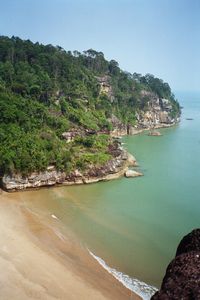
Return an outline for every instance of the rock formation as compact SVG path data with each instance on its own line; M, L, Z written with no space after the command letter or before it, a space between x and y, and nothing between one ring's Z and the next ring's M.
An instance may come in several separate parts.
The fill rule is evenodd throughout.
M150 300L200 300L200 229L195 229L190 233L183 238L178 246L175 259L171 262L167 268L165 276L162 283L161 288Z
M170 100L162 98L158 98L153 92L141 91L141 101L146 98L148 98L147 104L145 108L141 110L136 111L136 121L135 126L129 124L125 124L118 118L112 114L111 118L109 118L109 122L112 124L113 128L111 135L115 136L128 135L126 134L132 135L136 134L140 132L145 129L152 129L157 128L168 127L174 125L180 121L180 115L175 116L177 117L172 117L173 108ZM160 134L151 134L157 136Z
M153 92L145 90L140 90L140 99L141 103L146 103L143 109L138 109L136 112L136 122L135 126L128 124L124 124L117 116L113 114L109 120L113 127L113 131L111 134L115 136L130 134L130 135L138 133L137 129L138 130L143 129L151 129L153 125L154 128L167 127L174 124L179 122L179 116L177 113L176 117L172 117L173 107L170 99L160 98ZM106 76L96 77L96 78L99 83L100 87L100 94L105 94L112 103L115 98L112 85L110 76L104 75Z
M162 98L158 98L154 93L145 91L141 92L143 98L148 96L147 107L143 110L137 113L137 119L138 127L149 128L153 127L157 128L162 127L166 127L174 124L178 122L179 122L179 115L178 115L174 118L172 115L173 108L171 103L170 100Z
M3 188L7 191L12 191L23 190L29 188L37 188L45 186L50 186L62 184L65 185L69 185L91 183L101 181L105 181L117 178L124 175L125 170L130 166L138 166L135 158L125 150L119 147L113 154L115 157L103 165L98 167L91 166L84 172L77 169L70 173L69 174L56 170L54 166L49 166L46 171L40 172L34 172L30 175L24 176L20 174L4 175L2 179L2 184Z
M148 135L151 136L161 136L162 134L158 131L153 131L155 130L151 131L150 131Z
M111 77L107 75L103 75L105 76L99 76L99 77L97 76L96 78L99 83L100 87L100 94L105 94L107 95L109 100L110 100L112 103L114 99L114 95L112 86L110 82L111 82Z
M140 172L138 172L134 170L128 169L129 170L125 171L124 176L128 178L141 176L144 175Z

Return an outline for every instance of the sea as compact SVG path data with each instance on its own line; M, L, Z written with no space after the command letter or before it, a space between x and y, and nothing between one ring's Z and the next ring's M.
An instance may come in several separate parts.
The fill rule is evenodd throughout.
M92 256L110 273L127 287L140 295L146 300L160 287L167 265L174 258L178 244L183 236L195 228L200 227L200 94L188 92L180 93L176 94L182 108L181 122L175 126L167 129L161 129L162 136L148 136L147 132L134 136L127 136L122 138L123 146L136 157L139 165L138 170L142 171L144 177L132 178L122 178L108 182L103 182L89 185L85 185L44 189L34 192L35 196L28 200L26 205L31 209L55 218L74 233Z

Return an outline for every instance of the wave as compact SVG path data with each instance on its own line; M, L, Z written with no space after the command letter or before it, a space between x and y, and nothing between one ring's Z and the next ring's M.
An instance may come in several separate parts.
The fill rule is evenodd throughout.
M132 278L125 274L113 268L109 267L103 259L99 257L94 254L88 249L88 251L93 258L106 270L111 274L120 282L127 288L140 296L144 300L150 300L151 296L158 290L153 286L149 285L143 282L138 280L139 279Z

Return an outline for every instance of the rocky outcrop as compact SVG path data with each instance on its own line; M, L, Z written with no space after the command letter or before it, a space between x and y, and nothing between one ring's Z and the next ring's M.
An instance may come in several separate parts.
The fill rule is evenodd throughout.
M148 135L151 136L162 136L162 134L158 131L153 131L155 130L151 131L150 131Z
M113 158L103 165L98 167L90 166L84 173L77 169L69 174L56 170L54 166L50 166L46 171L40 172L34 172L27 176L23 176L20 174L4 175L2 179L2 185L4 189L8 191L12 191L23 190L29 188L37 188L47 186L51 186L63 184L64 185L69 185L90 183L109 180L117 178L124 175L124 173L129 166L137 166L136 160L133 156L123 149L119 150L115 152L116 157Z
M155 128L169 127L176 124L180 121L180 116L178 113L176 117L172 117L173 115L173 107L169 99L159 98L154 93L146 91L141 91L141 102L146 102L145 108L140 110L136 111L136 124L133 126L129 124L125 124L118 118L113 114L109 120L113 127L113 132L112 130L111 135L116 136L120 136L129 134L132 135L137 134L144 130Z
M100 86L100 94L104 94L108 96L108 98L111 102L112 103L114 99L113 89L111 83L110 84L111 78L111 77L107 75L103 75L105 76L96 77L97 80Z
M71 142L77 137L83 137L93 134L97 134L97 132L93 130L85 129L83 129L71 128L71 130L67 131L62 133L62 138L67 142Z
M8 191L12 191L21 190L29 188L35 188L45 186L50 186L64 182L66 175L64 172L61 172L54 169L55 170L47 170L43 172L34 172L27 176L23 176L20 174L4 175L2 179L2 184L4 189Z
M178 112L175 118L174 116L172 103L169 99L163 98L159 98L158 95L153 92L146 90L141 90L138 100L141 104L141 106L136 113L136 118L135 125L128 124L124 124L117 116L113 114L108 120L112 125L113 129L111 133L112 136L120 136L129 134L131 135L138 134L140 131L145 129L167 127L174 125L180 121L180 116ZM115 96L111 82L110 76L106 75L96 78L100 86L100 94L104 94L107 96L111 103L115 100Z
M140 95L144 98L142 99L148 98L146 106L147 107L143 110L138 112L136 116L137 118L137 127L149 128L153 126L158 128L161 127L169 126L175 124L180 121L179 120L180 115L175 116L177 117L172 117L173 107L171 102L169 99L159 98L154 93L146 91L142 91Z
M128 178L136 177L140 176L144 176L143 175L141 172L134 171L136 170L129 169L125 171L124 176Z
M199 251L200 253L200 229L196 229L194 230L183 238L179 244L178 248L177 249L176 256L181 255L181 254L193 251Z
M195 229L190 233L183 238L178 246L175 259L171 262L167 268L165 276L162 283L161 288L151 299L154 300L190 300L194 299L196 300L200 299L200 229Z
M127 135L128 133L127 125L126 125L118 118L113 114L112 114L111 118L108 119L108 120L112 125L113 129L111 133L112 136L118 136Z
M157 128L162 127L166 127L170 126L179 122L179 115L172 117L173 107L170 99L160 98L154 93L143 89L140 93L140 102L144 104L144 109L140 108L136 113L136 122L135 126L128 124L124 124L118 117L113 114L109 120L113 127L113 131L110 133L114 136L125 135L129 134L132 135L136 134L142 129L148 129L153 127ZM108 98L112 103L115 98L109 75L106 75L101 77L95 77L99 83L100 87L100 94L105 94Z
M108 121L112 124L113 130L110 132L111 136L116 136L114 137L128 135L133 135L138 134L138 133L143 131L143 128L140 129L136 127L132 126L129 123L128 125L124 124L121 120L114 115L112 114L111 118L108 119Z

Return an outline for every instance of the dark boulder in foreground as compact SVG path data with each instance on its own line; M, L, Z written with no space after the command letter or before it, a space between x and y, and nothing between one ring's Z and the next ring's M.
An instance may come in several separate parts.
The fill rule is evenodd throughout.
M165 276L162 283L161 288L150 300L200 300L200 229L195 229L190 233L183 238L178 246L175 259L171 262L167 268Z
M177 249L176 256L180 255L180 254L192 251L200 251L200 229L196 229L184 237L183 238L180 243Z

